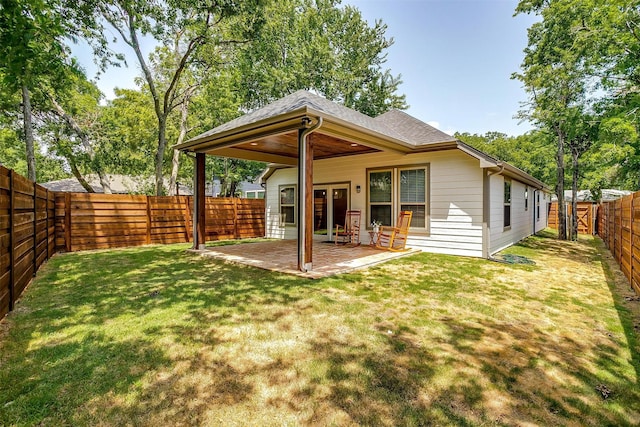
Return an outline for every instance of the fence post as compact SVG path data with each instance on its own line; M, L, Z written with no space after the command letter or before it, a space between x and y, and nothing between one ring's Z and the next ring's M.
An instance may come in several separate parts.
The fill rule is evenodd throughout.
M38 214L37 205L37 186L36 182L33 182L33 232L33 276L35 277L38 268L37 261L37 255L38 257L37 248L38 244L37 239L37 212Z
M15 188L14 190L15 180L14 172L11 168L9 178L10 197L9 202L9 230L10 235L9 240L9 253L10 257L9 264L10 271L9 292L9 311L12 311L14 307L14 295L15 273L15 217L14 219L15 211Z
M45 189L46 200L45 207L45 214L46 236L46 258L48 261L50 257L49 250L49 199L49 190Z
M234 239L238 239L238 208L237 204L238 202L238 198L234 197L232 198L233 202L233 208L234 228Z
M65 222L64 221L65 228L64 234L65 244L65 248L66 252L72 252L71 231L71 194L67 192L64 196L64 200Z
M184 201L184 205L183 214L184 218L185 234L185 242L190 242L189 233L189 221L190 213L189 204L189 200L188 196L178 196L178 202L181 203L183 199Z
M631 198L630 203L630 246L629 250L630 254L630 284L632 289L634 289L634 238L634 225L635 211L634 194L632 193L629 197Z
M146 244L150 244L151 242L151 215L150 200L150 196L146 195L146 212L147 210L146 219Z

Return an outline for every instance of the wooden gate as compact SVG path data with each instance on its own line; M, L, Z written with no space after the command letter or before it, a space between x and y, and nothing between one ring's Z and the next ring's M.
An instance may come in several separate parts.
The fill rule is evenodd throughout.
M591 202L577 202L577 209L578 231L579 234L589 234L593 235L595 231L594 222L595 217L594 212L596 205ZM549 220L548 224L550 228L557 229L558 219L558 202L552 202L549 211ZM571 216L572 211L572 207L571 203L566 204L567 219Z

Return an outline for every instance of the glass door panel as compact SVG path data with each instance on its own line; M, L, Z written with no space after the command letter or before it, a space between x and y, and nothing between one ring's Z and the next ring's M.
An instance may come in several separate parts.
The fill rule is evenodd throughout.
M327 235L328 219L328 210L327 189L315 189L314 192L314 234L319 235Z
M333 224L337 224L344 225L345 221L346 210L348 209L348 192L347 188L334 188L332 191L333 196L332 205L332 214Z

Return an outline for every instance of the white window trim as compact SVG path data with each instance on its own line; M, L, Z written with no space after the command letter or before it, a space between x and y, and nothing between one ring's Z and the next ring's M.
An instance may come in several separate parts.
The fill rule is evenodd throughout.
M507 231L511 229L512 217L512 211L511 206L512 208L513 192L513 185L511 179L505 177L503 183L503 231ZM504 215L505 209L504 209L505 206L509 206L509 225L505 225L506 219ZM505 201L505 191L507 183L509 184L509 202Z
M287 227L292 227L297 226L297 213L298 207L297 184L284 184L278 186L278 213L280 220L280 226ZM293 188L294 200L294 204L282 204L281 191L286 188ZM282 221L283 215L280 208L284 207L293 206L293 223L286 223Z
M367 229L371 229L371 221L370 180L370 173L375 172L391 172L391 214L392 226L394 226L400 211L403 204L421 205L423 203L402 203L400 199L400 171L425 169L425 227L410 227L410 231L414 233L426 235L430 234L430 209L431 205L430 198L430 163L425 164L403 165L384 167L368 168L366 171L366 207ZM385 205L385 203L376 203L375 204Z

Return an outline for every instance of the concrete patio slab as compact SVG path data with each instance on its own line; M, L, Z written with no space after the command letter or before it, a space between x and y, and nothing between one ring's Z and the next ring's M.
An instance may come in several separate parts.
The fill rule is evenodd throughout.
M312 279L320 278L364 268L390 260L420 252L419 250L412 249L402 252L392 252L376 249L368 245L352 246L347 245L343 246L325 242L315 241L313 247L313 270L305 273L297 270L297 240L278 240L276 241L262 242L213 247L202 250L192 250L192 252L222 260L251 266L271 271L275 271Z

